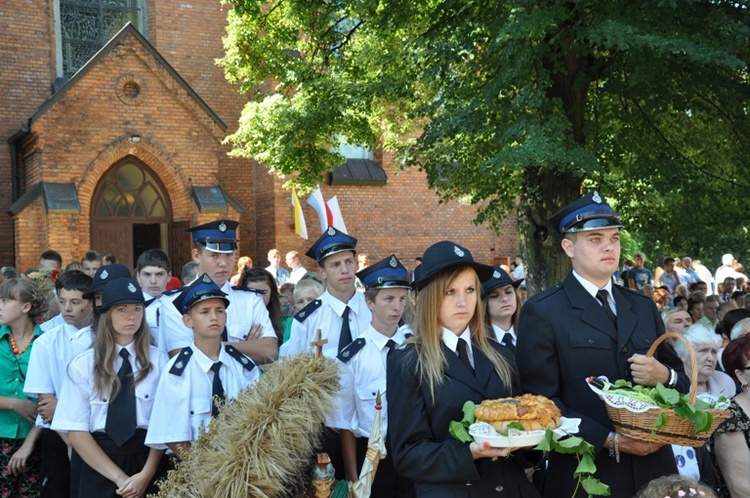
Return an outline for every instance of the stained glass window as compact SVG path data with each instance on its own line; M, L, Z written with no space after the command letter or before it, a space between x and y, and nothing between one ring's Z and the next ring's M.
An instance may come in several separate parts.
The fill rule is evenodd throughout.
M64 75L72 75L79 69L121 29L127 22L131 22L143 32L143 0L59 0L60 14L60 30L62 54L62 65Z
M168 216L166 200L159 184L153 176L145 169L132 162L126 161L112 168L100 182L94 202L94 217L107 217L163 218Z

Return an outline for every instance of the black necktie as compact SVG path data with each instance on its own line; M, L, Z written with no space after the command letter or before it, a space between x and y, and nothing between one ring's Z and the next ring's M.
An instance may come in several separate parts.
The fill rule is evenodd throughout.
M387 355L388 355L397 347L397 343L391 339L389 339L386 344L387 351Z
M225 393L223 385L221 381L219 373L222 363L220 362L215 362L210 368L214 373L212 384L212 411L211 416L216 417L219 413L219 408L218 404L225 402Z
M121 388L116 398L110 401L105 424L105 431L118 446L122 446L135 434L137 421L136 412L136 401L132 386L133 382L133 371L129 359L129 352L124 347L119 354L122 359L122 364L117 374L121 384Z
M471 364L468 353L467 344L465 340L459 337L457 345L457 351L459 359L469 370L474 375L474 370Z
M338 348L340 353L342 349L352 342L351 329L350 331L349 318L350 309L347 305L342 315L342 324L341 328Z
M503 337L502 340L506 347L508 347L511 352L511 353L515 354L515 345L513 344L512 335L508 332L506 332Z
M596 296L602 305L606 314L615 326L617 325L617 321L616 316L612 310L609 303L609 294L606 289L601 289L597 291Z

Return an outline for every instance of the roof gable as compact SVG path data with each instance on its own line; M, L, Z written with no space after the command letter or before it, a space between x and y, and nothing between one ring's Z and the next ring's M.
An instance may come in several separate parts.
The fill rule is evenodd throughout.
M39 118L58 101L102 59L106 56L128 36L133 36L165 71L182 87L190 98L222 131L226 131L227 126L211 108L192 88L155 48L137 29L132 23L128 23L114 36L83 66L64 84L59 89L55 94L38 108L30 118L30 123L35 122Z

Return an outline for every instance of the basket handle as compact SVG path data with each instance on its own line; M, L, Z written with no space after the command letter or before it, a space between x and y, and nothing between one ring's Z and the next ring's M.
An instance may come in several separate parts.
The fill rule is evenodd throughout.
M697 386L698 376L697 359L695 353L689 341L685 339L682 334L671 332L666 332L657 338L646 353L646 356L652 357L657 348L661 343L670 338L679 340L684 343L689 354L690 358L691 373L690 376L691 386L689 394L689 401L691 405L695 405L695 400L697 393Z

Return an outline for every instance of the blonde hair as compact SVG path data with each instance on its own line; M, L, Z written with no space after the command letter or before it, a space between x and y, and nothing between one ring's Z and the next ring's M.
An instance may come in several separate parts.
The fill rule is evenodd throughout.
M111 309L103 312L99 318L92 347L94 352L94 364L93 373L95 389L100 398L110 397L110 401L116 398L122 387L114 367L117 347L111 322ZM133 388L153 370L153 365L150 360L151 334L145 318L145 311L141 324L135 335L136 363L141 366L134 374Z
M470 267L460 267L445 270L433 278L416 296L416 308L411 328L417 333L408 341L415 345L414 351L417 355L417 374L421 382L427 382L434 403L436 387L443 383L447 362L442 345L442 327L439 322L439 313L442 302L449 285L465 271L470 271L474 277L477 296L475 308L469 326L473 346L487 356L501 380L507 387L511 386L512 367L490 343L486 332L485 313L480 295L481 284L475 271Z

